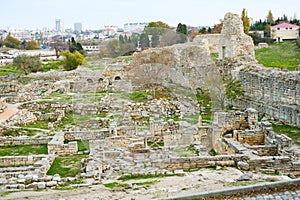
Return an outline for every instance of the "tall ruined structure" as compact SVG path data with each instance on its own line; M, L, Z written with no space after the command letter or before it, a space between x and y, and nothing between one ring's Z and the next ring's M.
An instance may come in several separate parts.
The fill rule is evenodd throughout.
M238 15L227 13L224 19L222 32L221 33L218 47L220 59L226 58L232 66L229 73L240 80L245 91L245 95L243 99L234 102L235 104L244 108L253 108L259 111L259 113L273 118L288 124L300 126L300 72L284 72L277 69L267 68L257 63L254 56L254 46L251 37L243 33L243 27L242 22Z
M252 60L254 57L254 46L252 38L244 33L243 26L242 22L239 16L239 15L231 13L227 13L224 18L223 25L220 38L218 47L219 53L219 59L227 58L231 58Z

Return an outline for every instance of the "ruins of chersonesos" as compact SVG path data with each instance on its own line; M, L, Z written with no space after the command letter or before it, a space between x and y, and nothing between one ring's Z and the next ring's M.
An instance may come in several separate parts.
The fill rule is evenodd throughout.
M164 47L148 49L134 54L132 60L105 61L105 67L99 71L82 67L72 71L54 71L33 73L26 75L22 82L12 76L1 77L0 92L0 114L7 114L6 118L0 119L0 147L36 145L45 145L47 151L42 154L0 156L0 187L4 190L29 190L45 189L43 200L52 198L46 189L63 188L79 188L70 198L111 199L158 199L215 189L232 188L236 182L274 182L284 180L292 180L300 175L299 150L290 137L275 132L272 127L272 123L280 123L300 127L300 71L285 72L275 69L266 68L256 61L252 38L244 33L242 21L238 15L228 12L224 18L221 34L199 35L191 42ZM221 98L223 93L221 76L239 80L244 90L244 97L223 102ZM73 163L78 162L79 170L71 177L51 173L57 161L66 156L71 156ZM199 105L195 95L207 93L214 102L209 105ZM153 89L141 96L142 83L152 85ZM232 109L224 109L217 105L218 101L227 105L231 104ZM59 197L57 190L54 198L64 198L68 191ZM104 184L117 184L112 190ZM211 58L211 53L218 53L218 59ZM149 177L142 181L133 177ZM36 123L42 124L41 127L30 126ZM158 88L166 93L155 93ZM74 165L70 164L66 168L72 169Z

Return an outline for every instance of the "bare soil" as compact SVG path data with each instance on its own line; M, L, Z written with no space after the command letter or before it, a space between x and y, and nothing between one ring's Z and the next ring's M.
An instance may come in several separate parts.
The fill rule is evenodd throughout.
M40 199L49 200L88 200L92 199L111 200L130 200L134 199L138 200L155 199L178 196L202 192L217 190L244 185L246 182L238 182L237 180L243 173L235 168L222 168L217 170L209 169L204 169L194 172L186 172L184 176L176 176L161 178L157 178L138 180L132 180L123 182L119 181L117 182L130 184L139 182L158 181L154 184L150 185L150 187L142 186L133 187L129 189L126 189L122 187L112 189L108 188L101 184L83 188L79 188L72 190L57 190L27 191L16 192L1 196L0 198L4 200L13 199L27 199L36 200ZM254 173L252 180L248 184L281 180L286 180L290 178L284 176L275 176L257 173ZM114 182L114 180L106 180L102 183L109 183Z

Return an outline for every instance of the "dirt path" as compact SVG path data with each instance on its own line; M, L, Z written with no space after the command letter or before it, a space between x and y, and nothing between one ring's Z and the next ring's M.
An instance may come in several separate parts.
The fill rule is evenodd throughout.
M0 113L0 122L3 122L10 118L12 116L19 112L18 105L14 104L7 104L7 108L3 110L5 111L2 113Z
M194 172L185 173L185 176L179 177L180 176L175 176L163 178L159 178L125 181L127 182L117 181L121 183L133 184L139 182L148 182L155 181L155 184L152 184L148 187L144 186L135 188L127 189L121 188L109 189L102 185L95 185L88 188L79 188L75 190L66 190L62 191L54 190L32 191L23 191L9 194L1 197L2 200L14 199L16 200L21 198L24 199L37 200L41 199L46 200L92 200L97 199L106 200L130 200L134 199L136 200L159 199L168 197L172 197L180 195L196 193L235 187L242 183L235 181L240 177L242 172L235 168L225 168L217 170L204 169ZM255 173L251 182L253 184L265 181L290 179L284 176L272 176L263 174ZM113 180L107 180L102 183L109 183L114 182Z

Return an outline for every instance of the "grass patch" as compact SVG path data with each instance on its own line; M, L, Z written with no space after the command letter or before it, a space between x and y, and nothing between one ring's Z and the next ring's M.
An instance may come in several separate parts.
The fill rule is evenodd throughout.
M78 149L78 151L89 151L89 141L87 140L75 140L69 141L71 140L65 140L64 142L65 144L70 142L77 141Z
M287 125L280 125L272 124L273 129L276 133L283 134L284 134L291 138L295 144L300 145L300 129L299 127L295 127Z
M150 91L134 91L136 92L132 92L130 95L130 100L137 102L146 102L148 101L147 97L149 96L153 96L152 95Z
M190 146L184 147L175 148L171 151L173 152L177 154L177 155L181 157L185 157L198 156L199 154L199 152L194 149L192 145L188 145Z
M218 60L219 58L219 53L211 53L210 56L213 60Z
M239 182L234 182L228 183L228 186L245 186L252 185L263 182L265 181L237 181Z
M25 73L23 72L22 71L17 69L17 67L12 65L11 63L10 65L2 66L1 65L0 76L3 76L11 74L23 75Z
M209 151L209 155L214 156L218 155L217 154L217 153L213 148Z
M51 61L50 63L50 61L46 64L42 65L42 68L44 72L46 72L52 70L58 70L59 68L59 67L63 66L64 62L63 60L59 61Z
M26 156L32 154L36 155L37 154L46 154L48 153L47 144L43 144L41 145L26 145L10 146L5 146L0 148L0 156L19 156L21 155Z
M19 190L14 190L10 191L5 191L0 194L0 197L3 197L13 193L22 192Z
M124 176L117 179L120 180L125 181L132 180L144 179L155 178L163 178L173 176L175 176L175 174L158 174L156 175L136 175Z
M26 129L35 128L44 129L48 129L48 124L49 122L53 122L56 120L52 119L47 119L49 120L40 120L36 121L33 123L27 124L21 127L26 130Z
M59 157L55 158L55 159L47 174L48 175L60 174L61 177L74 177L78 174L82 172L81 169L81 162L82 158L86 158L88 156L86 155L74 155L70 156L64 157Z
M269 48L265 48L257 50L256 49L255 55L258 62L262 64L266 67L272 67L277 68L286 67L291 71L295 70L295 68L299 65L300 61L300 54L299 52L300 50L295 41L283 41L285 42L275 43L270 45Z
M164 146L164 142L163 141L155 142L151 141L147 141L147 146L152 148L156 148L163 147Z
M105 187L113 189L111 188L120 187L128 188L128 184L115 182L113 182L111 183L103 184Z

